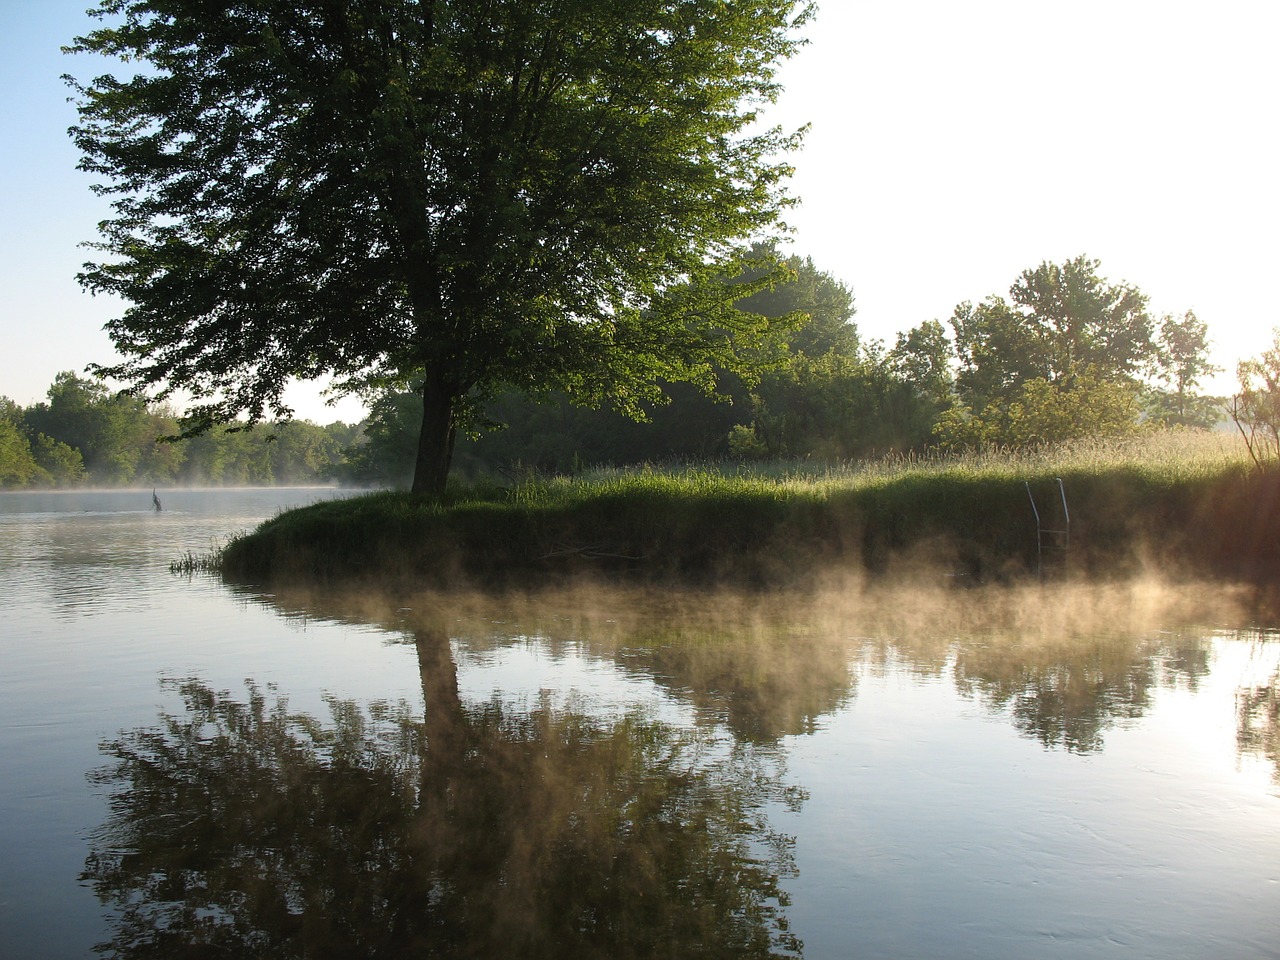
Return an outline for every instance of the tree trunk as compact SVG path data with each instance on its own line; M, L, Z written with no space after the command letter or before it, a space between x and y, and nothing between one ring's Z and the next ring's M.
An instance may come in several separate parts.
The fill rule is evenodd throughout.
M423 413L412 489L413 493L438 499L443 496L450 468L456 433L453 414L458 395L441 375L428 371L422 390Z
M421 760L418 805L407 832L408 868L401 871L400 882L412 892L410 909L395 912L397 944L420 943L422 956L431 955L440 942L466 942L458 933L463 929L456 915L456 903L450 905L448 891L467 872L468 852L475 841L468 833L466 819L471 804L458 802L457 790L464 789L467 728L447 631L430 627L414 631L424 702L425 751L419 746ZM432 938L430 945L422 939L425 935Z
M415 631L414 636L425 706L425 730L427 737L427 766L434 777L443 780L457 776L464 754L466 717L463 711L458 684L456 664L453 659L448 633L442 628Z

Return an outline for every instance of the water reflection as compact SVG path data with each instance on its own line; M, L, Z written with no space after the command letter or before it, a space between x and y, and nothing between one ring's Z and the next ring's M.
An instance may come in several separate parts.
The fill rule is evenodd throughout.
M546 703L518 712L497 701L469 706L461 700L447 634L416 633L426 709L420 720L405 703L368 705L331 699L329 721L291 712L284 697L251 684L241 700L191 680L176 684L184 710L162 715L160 727L126 732L103 746L116 762L97 776L112 792L112 817L98 835L83 877L118 914L112 939L98 950L125 957L241 956L332 957L646 956L682 954L760 958L795 954L801 946L788 930L778 881L793 870L789 839L772 831L763 813L766 803L796 801L773 758L744 746L718 744L707 728L677 728L634 711L608 721Z
M813 608L812 599L695 591L660 591L597 586L581 589L500 595L420 592L411 594L316 592L303 588L280 588L269 595L245 588L239 592L252 601L270 605L296 621L319 619L356 625L375 624L392 636L414 636L424 628L444 631L460 643L460 655L474 659L493 654L514 643L535 640L554 656L572 652L613 663L635 679L655 684L672 697L691 706L699 724L722 723L742 742L764 745L812 731L821 720L846 704L854 694L847 638Z
M1240 599L1219 585L1164 589L1138 582L1126 584L1031 587L967 595L956 603L917 594L913 603L880 608L865 629L874 637L863 651L872 664L901 663L921 676L951 679L957 691L1010 722L1016 730L1046 747L1084 754L1103 749L1106 730L1146 715L1157 690L1183 687L1193 691L1210 666L1207 623L1238 615ZM937 617L931 625L921 621L930 615Z
M1058 747L1081 754L1103 749L1105 731L1111 726L1141 717L1150 709L1155 689L1186 683L1191 689L1208 668L1208 650L1200 635L1153 637L1078 638L1067 650L1058 645L1012 644L999 649L989 645L957 645L954 667L957 688L995 710L1006 710L1014 727L1047 747Z
M1002 914L985 887L965 897L941 888L933 908L957 913L966 932L976 910L990 909L989 929L1008 930L1025 907L1037 918L990 956L1022 955L1064 894L1088 904L1101 876L1143 875L1155 898L1200 889L1195 874L1159 866L1174 834L1149 826L1159 807L1118 778L1077 781L1080 754L1105 752L1109 733L1156 712L1168 696L1221 687L1214 622L1240 621L1239 600L1220 588L1157 592L1134 584L971 593L850 590L781 596L584 588L516 595L237 591L303 625L316 620L356 625L415 650L425 706L328 699L328 718L294 712L280 693L252 685L235 697L193 679L169 685L182 704L153 728L128 731L103 746L114 762L97 777L112 795L112 818L97 835L83 877L118 917L102 952L128 957L220 955L341 956L786 956L801 952L788 920L836 889L856 891L861 922L881 909L886 864L936 863L939 849L971 856L951 873L907 872L909 886L997 877L1029 901ZM676 716L622 698L612 707L537 691L524 703L506 688L476 697L464 674L532 647L554 659L603 665L613 692L627 683L659 692ZM1001 723L960 731L955 716L911 718L911 743L863 716L866 741L849 719L861 702L895 708L878 681L899 677L948 694L919 702L945 705L958 696ZM1238 749L1279 763L1275 643L1260 634L1257 681L1241 685L1235 702ZM818 832L831 856L799 876L790 833ZM1035 779L1009 776L999 756L1052 758ZM1167 911L1157 904L1123 921L1153 936ZM822 921L829 948L844 930L858 934L851 913ZM933 955L899 922L896 955ZM799 785L783 775L821 741ZM1023 738L1021 754L985 731L1011 728ZM949 833L946 804L974 794ZM1191 835L1191 861L1219 842ZM1228 927L1219 916L1196 935L1213 937ZM947 755L947 746L970 753L968 768ZM1108 910L1123 885L1097 894ZM972 759L994 743L989 767ZM911 808L934 811L917 824ZM1054 895L1036 902L1039 882ZM803 819L825 802L816 824Z
M1273 780L1280 790L1280 666L1274 654L1270 657L1262 656L1257 659L1269 660L1275 665L1269 676L1241 686L1236 692L1237 741L1240 753L1263 757L1273 765ZM1254 652L1280 644L1280 636L1273 632L1253 632L1251 639Z
M1157 689L1194 688L1210 668L1208 623L1239 617L1243 599L1220 585L1168 589L1134 581L1127 584L1015 589L974 593L890 589L777 595L651 591L596 588L511 596L317 594L297 590L256 597L290 615L378 625L389 632L408 629L415 620L449 611L449 628L472 655L532 637L555 651L571 648L608 661L690 703L701 721L724 723L741 741L762 744L809 733L856 696L853 662L874 671L895 663L918 676L949 679L957 690L1044 746L1083 754L1103 749L1106 730L1144 716Z

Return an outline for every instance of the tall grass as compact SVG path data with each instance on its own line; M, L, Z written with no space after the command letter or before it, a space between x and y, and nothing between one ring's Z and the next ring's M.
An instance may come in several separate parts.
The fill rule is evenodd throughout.
M1055 478L1063 479L1071 507L1074 566L1085 574L1124 569L1151 557L1181 563L1190 553L1212 565L1231 559L1234 537L1247 539L1251 561L1272 555L1260 533L1280 523L1274 479L1257 475L1239 438L1198 431L1162 431L1122 440L1080 442L1030 450L935 451L854 463L678 464L592 470L571 477L528 475L512 485L455 485L441 504L394 492L319 504L281 515L223 551L223 571L240 577L365 575L493 582L548 572L767 583L835 567L853 567L881 574L903 569L905 559L982 578L1002 578L1034 567L1038 545L1028 493L1050 506L1056 498Z
M532 473L508 488L512 497L523 502L576 496L578 491L596 492L624 485L683 482L691 493L714 484L723 489L726 482L741 489L762 489L767 485L793 489L836 486L845 489L897 480L907 474L1044 475L1060 472L1103 472L1129 468L1178 478L1252 467L1248 451L1238 435L1219 431L1162 429L1119 438L1086 439L1045 446L1019 448L996 446L961 450L933 447L922 452L894 453L877 458L840 462L793 461L649 464L636 467L593 468L568 477L543 477ZM491 495L496 488L485 488Z

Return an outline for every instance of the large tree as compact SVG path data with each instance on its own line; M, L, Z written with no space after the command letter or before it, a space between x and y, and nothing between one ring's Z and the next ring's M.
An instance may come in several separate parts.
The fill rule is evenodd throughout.
M982 442L1024 444L1125 432L1137 426L1143 378L1160 369L1162 354L1145 294L1131 284L1110 282L1099 274L1100 263L1082 255L1061 264L1046 262L1024 271L1010 288L1008 299L992 295L979 304L961 303L951 319L958 365L954 381L957 404L942 414L934 430L939 439L949 444Z
M1104 381L1128 381L1154 368L1158 355L1146 296L1130 284L1110 282L1099 275L1100 262L1081 255L1060 265L1047 262L1023 272L1009 290L1009 299L993 295L977 305L961 303L951 319L959 365L956 382L961 397L975 409L1016 396L1026 381L1039 378L1060 386L1083 374Z
M130 305L107 326L124 361L99 371L162 397L183 389L196 397L185 428L194 433L243 413L252 421L289 413L281 395L288 378L334 376L341 390L420 382L424 406L413 489L439 493L448 473L456 431L476 402L498 390L563 388L587 403L609 398L627 409L656 394L655 378L709 382L768 328L765 320L732 307L755 287L702 281L722 275L744 239L778 230L789 168L778 158L799 136L761 126L756 112L776 95L775 67L800 45L793 29L812 12L807 0L248 0L103 0L94 12L105 24L76 41L73 51L118 56L137 68L133 76L72 83L81 117L73 132L85 169L105 178L96 190L114 197L114 216L101 225L103 259L87 265L80 279L90 290L117 294Z

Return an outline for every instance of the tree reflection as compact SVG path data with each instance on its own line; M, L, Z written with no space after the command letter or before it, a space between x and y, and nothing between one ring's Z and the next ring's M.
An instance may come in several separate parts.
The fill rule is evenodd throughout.
M1237 743L1241 752L1258 754L1270 760L1275 767L1275 779L1280 783L1280 676L1270 686L1243 688L1237 692Z
M843 638L809 622L807 608L778 604L779 598L693 592L663 594L658 605L652 597L629 596L626 603L610 605L606 611L580 606L571 619L552 616L536 605L513 624L555 648L571 647L617 664L622 670L656 684L674 698L691 706L699 723L724 725L738 741L762 745L776 744L781 738L813 733L822 717L832 715L852 699L855 691L848 644ZM469 639L479 648L495 640L494 633Z
M335 724L327 728L312 718L288 713L285 701L250 685L244 703L189 680L178 685L186 715L162 715L161 728L128 732L103 747L119 762L95 777L113 788L110 817L98 836L83 873L101 900L119 911L113 940L98 950L122 957L168 957L281 955L374 955L386 940L405 867L405 839L416 791L409 749L393 749L394 741L414 738L413 728L382 705L366 716L349 704L331 702ZM326 953L279 948L290 943L331 944Z
M1149 587L1063 585L1059 588L998 591L936 607L923 594L910 609L893 610L867 629L882 638L867 646L865 656L882 664L893 663L930 678L951 677L959 693L1008 718L1018 732L1048 748L1084 754L1102 750L1107 730L1148 713L1158 689L1179 686L1193 690L1210 669L1210 647L1204 627L1154 631L1151 623L1195 623L1185 605L1199 593L1166 591L1153 594Z
M1136 650L1132 644L1111 642L1106 644L1087 644L1073 656L1055 655L1048 660L1024 650L1016 657L993 656L989 649L971 648L957 652L956 686L994 708L1006 708L1016 729L1047 747L1062 747L1073 752L1089 752L1102 749L1104 730L1118 722L1139 717L1149 709L1158 674L1148 651Z
M1249 639L1260 658L1272 665L1269 678L1264 682L1241 686L1236 692L1236 731L1237 749L1242 754L1253 754L1266 759L1272 764L1275 783L1280 787L1280 665L1274 645L1277 639L1274 633L1241 631L1241 640L1248 633L1254 633Z
M629 650L620 660L624 667L652 677L676 696L689 699L700 718L724 723L741 741L764 744L775 742L784 737L813 733L822 717L833 714L853 698L854 688L847 647L817 642L814 637L798 632L745 639L720 636L695 638L680 637L670 641Z
M1181 684L1193 689L1209 669L1208 649L1202 637L1103 636L1075 638L1044 646L1011 644L999 655L989 647L968 647L956 655L956 686L994 707L1006 708L1016 729L1048 748L1063 748L1076 754L1103 750L1105 732L1115 725L1140 718L1150 710L1156 690Z
M614 661L625 670L650 679L693 707L700 720L723 724L742 742L765 744L813 731L821 719L846 705L855 693L854 660L874 668L904 668L920 676L951 679L962 694L1007 717L1017 731L1049 748L1084 753L1102 750L1108 729L1146 715L1160 687L1195 687L1211 666L1205 628L1153 630L1153 624L1196 624L1200 618L1227 619L1237 600L1220 586L1167 588L1136 582L967 592L919 589L742 595L725 592L623 590L594 587L576 593L549 591L516 597L381 597L364 592L347 596L274 593L267 602L297 617L319 616L404 630L404 610L449 609L469 650L490 650L519 638L536 637L553 650L571 648Z
M822 618L811 618L810 597L799 603L792 597L674 590L657 592L594 585L574 591L545 590L530 594L387 593L368 591L317 593L309 589L280 585L268 595L244 590L253 601L263 603L300 622L316 618L355 624L375 624L392 634L415 635L440 629L440 616L449 611L449 630L471 654L495 651L514 642L535 638L554 654L572 651L615 663L621 669L654 683L693 708L699 723L723 723L738 740L761 745L812 732L821 718L842 708L854 695L849 643Z
M112 811L85 866L84 878L117 914L113 938L98 951L122 957L268 956L295 957L684 956L762 957L797 954L801 945L788 931L779 879L794 870L789 839L770 830L765 805L789 797L778 770L750 748L714 743L699 729L678 729L634 712L607 722L544 702L520 713L498 703L463 705L446 635L433 632L416 636L427 711L419 720L405 703L367 705L330 698L328 722L289 710L284 696L251 684L241 700L192 680L171 684L184 705L154 728L128 731L102 747L116 762L96 776L112 793Z

